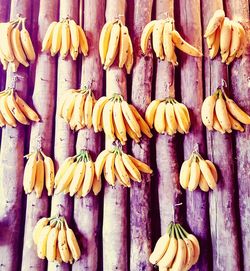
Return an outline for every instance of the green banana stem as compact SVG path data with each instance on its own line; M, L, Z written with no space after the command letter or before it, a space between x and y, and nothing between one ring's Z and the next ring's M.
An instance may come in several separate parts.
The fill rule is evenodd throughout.
M182 239L180 236L178 229L178 224L175 224L175 234L177 238L178 239Z
M179 234L180 234L181 238L181 239L185 239L186 237L183 232L180 224L177 225L177 226Z
M173 223L171 229L170 238L175 238L175 223Z
M170 234L171 228L173 224L172 220L168 225L167 228L166 233Z
M190 234L180 225L180 230L181 228L182 232L186 238L188 238L186 237Z

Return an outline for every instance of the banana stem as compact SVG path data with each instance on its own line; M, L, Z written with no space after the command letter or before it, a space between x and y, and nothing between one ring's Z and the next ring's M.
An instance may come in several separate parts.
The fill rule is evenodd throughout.
M175 232L177 239L182 239L180 236L178 229L178 224L176 224L175 227Z
M186 237L183 232L180 224L178 224L177 227L178 231L180 235L181 239L185 239Z
M175 236L175 223L173 223L171 229L170 238L174 238Z
M173 224L172 220L167 227L166 233L167 232L169 234L170 234L172 225L173 225Z
M187 238L187 237L189 234L181 225L179 226L182 231L182 232L186 238Z

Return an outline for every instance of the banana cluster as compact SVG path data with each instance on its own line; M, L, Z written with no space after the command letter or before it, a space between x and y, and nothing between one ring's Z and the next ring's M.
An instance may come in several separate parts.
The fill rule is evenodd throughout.
M9 88L0 92L0 127L4 127L2 126L8 125L12 127L16 127L17 125L17 121L22 124L27 125L29 124L29 120L37 122L41 120L40 119L36 112L21 98L13 88Z
M179 271L190 270L193 265L197 263L200 253L200 249L199 242L196 237L192 234L188 233L180 224L176 224L172 222L168 226L167 231L164 235L159 238L151 255L150 256L149 261L153 264L158 266L160 270L168 270Z
M122 96L118 94L114 94L113 96L109 97L104 96L99 99L96 103L93 110L93 115L92 120L95 133L103 130L107 137L114 141L118 138L122 145L125 145L127 138L126 133L137 143L139 142L141 137L142 137L142 133L151 138L152 136L150 129L145 121L135 107L124 100Z
M41 150L37 150L37 151L32 152L25 156L28 160L25 166L23 180L23 184L24 190L26 194L30 193L34 190L37 198L40 198L42 194L44 186L46 187L49 196L53 195L54 179L54 164L52 159L44 154Z
M206 29L204 37L206 38L207 45L209 50L209 55L212 60L218 53L219 49L221 55L222 63L226 63L228 66L235 58L239 58L244 52L246 46L247 40L245 31L243 27L240 22L232 20L225 16L225 11L220 9L216 10L214 14L210 20Z
M79 53L81 53L86 57L88 53L88 44L86 36L81 26L76 24L76 22L72 19L66 18L58 22L53 21L49 26L44 37L42 44L42 51L50 51L51 56L55 56L59 51L63 60L70 54L73 60L76 60Z
M122 186L127 187L131 187L130 179L137 182L141 182L141 172L145 173L150 174L152 173L152 169L147 165L139 160L130 155L129 155L124 152L119 148L115 148L111 151L107 150L103 150L98 156L95 163L95 171L97 180L100 180L102 172L106 181L112 186L115 186L115 182L118 181Z
M218 176L216 168L214 164L209 160L204 160L200 154L196 151L194 151L189 159L183 162L180 172L180 183L183 189L188 189L189 191L193 191L199 186L202 191L207 192L211 189L214 190L217 184L218 178Z
M85 126L90 129L92 126L92 114L93 108L96 102L94 95L91 89L85 87L82 89L71 89L67 90L60 100L58 105L57 114L62 118L69 124L71 129L77 131L85 127Z
M174 65L178 65L177 58L175 52L175 47L188 54L197 57L201 57L202 53L197 49L184 40L181 36L178 31L175 30L174 18L166 18L168 19L154 20L148 23L145 27L142 33L141 40L141 47L143 54L148 54L148 42L152 33L152 41L153 49L157 57L162 60L166 59L166 60Z
M8 64L10 64L12 71L16 72L20 64L24 65L26 67L30 66L28 61L34 61L36 56L29 32L26 28L25 23L26 18L18 17L18 19L16 20L4 23L0 23L0 34L1 38L0 47L0 60L3 66L3 70L7 70Z
M154 127L157 132L161 134L167 133L169 135L174 135L177 131L183 134L187 134L189 131L191 125L189 113L187 107L183 104L178 102L173 98L167 98L162 100L158 99L152 101L147 108L145 114L145 119L147 123L151 129Z
M104 66L105 70L109 68L114 62L118 55L118 64L119 68L123 68L125 64L125 66L127 73L130 74L133 64L133 48L131 40L128 29L119 19L111 21L106 22L102 29L100 36L99 45L99 50L101 62Z
M53 262L57 262L59 265L63 262L72 264L80 258L81 254L78 242L74 233L72 229L68 225L64 217L58 217L52 217L48 218L44 217L39 220L36 224L33 231L32 235L34 243L37 247L37 254L40 259L45 259L46 257L48 261Z
M63 163L59 169L55 177L55 194L62 193L67 194L68 192L71 197L75 195L75 193L77 197L85 197L92 189L95 195L99 193L101 189L101 182L96 178L95 173L95 166L88 151L86 150L81 150L78 154L72 157L68 157Z
M246 113L231 99L219 88L218 88L213 95L207 97L204 101L202 105L201 112L202 121L205 126L210 130L215 130L223 134L226 132L231 133L233 129L241 132L245 131L241 124L241 123L246 124L250 124L250 116Z

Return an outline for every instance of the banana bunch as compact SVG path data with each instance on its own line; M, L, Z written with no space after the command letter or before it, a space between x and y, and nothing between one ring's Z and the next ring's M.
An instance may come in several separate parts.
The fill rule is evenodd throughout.
M119 68L123 68L125 64L125 66L127 73L130 74L133 64L133 48L131 40L128 29L119 19L115 20L106 22L102 29L100 36L99 45L99 51L101 62L104 66L105 70L109 68L114 62L118 55L118 64Z
M133 105L127 103L122 96L118 94L114 94L113 96L109 97L104 96L99 99L94 106L92 120L95 133L96 132L104 130L107 137L114 141L118 138L122 145L126 145L127 138L126 133L137 143L139 142L141 137L142 137L142 133L151 139L152 135L147 124Z
M143 54L147 55L148 51L148 42L152 33L152 41L153 49L156 55L160 60L164 60L166 58L167 61L172 63L174 66L178 65L177 58L175 52L175 47L176 47L187 54L197 57L201 57L202 53L197 49L184 40L181 36L178 31L175 30L175 24L173 18L169 18L165 19L157 20L150 21L145 27L142 33L141 40L141 47Z
M88 44L86 36L81 26L76 24L76 22L72 19L66 18L58 22L53 21L49 26L45 34L42 44L42 52L46 51L50 51L51 56L55 56L59 51L62 59L66 59L69 53L74 61L76 60L79 53L81 53L86 57L88 53Z
M202 191L207 192L211 189L214 190L217 184L218 178L218 176L217 171L215 166L212 162L208 160L204 160L200 154L196 151L193 151L192 155L191 156L188 160L184 161L181 167L180 174L180 183L183 189L188 189L189 191L193 191L199 186Z
M92 114L93 108L96 102L94 95L91 89L85 87L82 89L70 89L65 92L62 96L60 100L58 105L57 114L62 118L69 124L71 129L77 131L85 127L85 126L90 129L92 126Z
M235 58L239 58L244 52L246 45L247 40L245 31L243 27L239 21L231 20L227 17L225 17L225 12L220 9L216 10L214 14L210 20L206 29L204 37L206 38L207 45L209 50L209 55L211 59L215 58L220 48L221 59L222 57L222 63L226 63L228 66Z
M68 192L71 197L75 195L75 193L77 197L85 197L92 189L95 195L99 193L101 189L101 182L96 178L95 173L95 167L94 163L91 158L89 152L86 150L81 150L78 154L72 157L68 157L63 163L59 169L55 177L55 194L62 193L67 194Z
M130 179L137 182L141 182L141 172L151 174L153 170L149 166L130 155L127 154L117 147L116 147L111 151L107 150L103 150L98 156L95 162L95 173L98 181L100 180L102 172L103 172L105 180L112 186L115 186L115 182L118 181L122 186L127 187L131 187Z
M8 125L12 127L16 127L17 125L17 121L22 124L27 125L29 124L29 120L37 122L41 120L40 119L36 112L32 109L29 106L17 93L13 88L9 88L0 92L0 127L2 127L6 125Z
M197 239L194 235L187 232L180 224L176 224L172 222L167 226L167 231L164 235L159 238L151 255L150 256L149 261L153 264L158 266L160 271L162 270L183 271L190 270L193 265L197 263L200 253L200 248L199 243Z
M26 67L30 66L28 61L34 61L36 56L29 32L26 28L25 23L26 18L18 17L18 19L16 20L4 23L0 23L0 34L1 38L0 49L0 60L3 66L3 70L7 70L8 64L10 64L12 71L16 72L20 64L24 65Z
M81 254L78 242L74 233L72 229L68 225L64 217L57 216L48 218L44 217L39 220L36 224L33 231L32 235L34 243L37 247L37 254L40 259L46 259L51 262L57 262L59 265L63 262L72 264L80 258Z
M54 164L52 159L44 154L41 150L37 150L37 151L32 152L25 156L28 160L27 162L24 170L23 183L24 190L26 194L30 193L34 190L37 198L40 198L42 194L44 186L46 187L49 196L53 195L54 179Z
M223 134L226 132L231 133L233 129L241 132L245 131L241 124L241 123L246 124L250 124L250 116L246 113L231 99L219 88L218 88L213 95L207 97L204 101L202 105L201 112L202 121L205 126L210 130L215 130Z
M183 104L178 102L173 98L167 98L165 99L157 99L152 101L147 108L145 114L145 119L147 123L151 129L154 127L157 132L161 134L167 133L169 135L174 135L177 131L183 134L187 134L189 131L191 125L189 113L187 107Z

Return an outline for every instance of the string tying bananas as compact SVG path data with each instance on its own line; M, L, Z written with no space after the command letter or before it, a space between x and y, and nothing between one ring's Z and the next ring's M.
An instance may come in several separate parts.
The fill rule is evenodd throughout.
M34 190L37 198L40 198L42 194L44 187L45 186L50 197L53 193L54 181L54 164L52 159L44 154L41 150L37 150L37 151L32 152L25 156L28 160L25 166L24 172L23 183L24 190L26 194L30 193Z
M102 29L100 36L99 45L99 50L102 66L103 64L105 70L112 66L116 58L118 59L118 65L121 69L125 66L127 73L130 74L133 64L133 48L131 40L128 29L119 19L106 22Z
M141 47L143 54L148 55L148 50L149 40L152 33L152 41L153 49L157 57L161 60L165 59L169 62L171 62L174 66L178 65L177 58L175 52L175 47L188 54L197 57L201 57L202 53L197 49L184 40L181 36L175 29L174 18L166 18L168 19L154 20L148 23L145 27L142 33L141 40Z
M159 238L151 255L150 256L149 261L153 264L158 266L160 270L170 270L177 271L190 270L193 265L197 263L200 253L200 249L199 242L196 237L192 234L188 233L180 224L176 224L172 222L167 226L167 231L164 235Z
M30 66L29 65L29 61L34 61L36 56L33 45L31 40L30 35L25 25L26 18L23 18L19 16L17 20L12 21L4 23L0 23L0 32L1 36L0 51L0 60L3 66L3 70L7 70L9 64L10 64L12 71L16 72L20 64L26 67Z
M93 108L96 102L94 95L91 89L87 88L88 87L83 87L83 89L70 89L65 92L60 99L57 111L57 114L62 118L69 124L71 129L77 131L86 127L90 129L92 126L92 114Z
M226 63L228 65L236 58L241 57L245 50L246 44L246 33L243 26L239 21L231 20L225 16L225 12L222 10L216 10L214 14L210 20L206 29L204 37L206 38L207 45L209 50L209 55L211 59L215 58L220 49L221 59L222 57L222 63Z
M21 98L13 88L9 88L0 92L0 127L3 127L7 125L12 127L16 127L18 122L25 125L29 125L29 121L33 121L37 122L41 120L40 119L36 112Z
M137 110L133 105L127 103L122 96L118 94L114 94L113 96L109 97L104 96L99 99L94 106L92 119L94 131L96 132L104 130L105 135L114 142L117 138L121 143L123 145L125 145L127 140L127 134L137 143L139 142L141 137L142 137L142 133L151 139L152 135L150 129L145 121Z
M100 180L102 172L106 181L107 181L110 186L115 186L116 182L125 187L131 187L130 179L136 182L141 182L141 173L152 174L152 169L148 165L140 161L132 156L127 154L117 147L112 150L105 150L100 153L97 158L95 164L95 172L97 180Z
M183 104L178 102L173 98L168 98L164 99L157 99L152 101L147 108L145 114L145 119L147 123L152 130L153 126L157 132L161 134L165 134L172 135L176 133L177 131L183 134L187 134L189 131L191 125L189 113L187 107Z
M72 229L69 227L65 218L61 216L47 218L43 217L37 222L35 226L32 234L34 243L37 245L37 254L40 259L46 259L51 262L57 262L59 265L63 262L72 264L79 259L81 254L78 242L74 233Z
M89 51L87 39L84 31L81 26L76 24L76 22L72 19L66 18L58 22L53 21L49 26L45 34L42 44L42 52L46 51L50 51L51 56L55 56L59 52L62 59L66 59L69 54L70 54L73 60L77 59L79 53L81 53L85 56L87 56Z
M208 160L204 160L200 154L196 151L193 151L193 152L189 159L183 162L180 172L180 183L183 189L188 189L189 191L193 191L199 186L202 191L207 192L211 189L214 190L217 184L218 178L218 176L217 171L215 166L212 162Z
M55 194L62 193L67 194L68 192L71 197L75 195L75 193L77 197L85 197L92 189L95 195L99 193L101 189L101 182L96 179L94 162L93 162L89 153L87 150L81 150L78 154L72 157L67 158L63 163L59 169L55 177Z
M226 92L222 90L220 86L213 95L207 97L204 101L202 105L201 112L202 121L205 126L210 130L215 130L223 134L227 132L227 133L231 133L233 129L241 132L245 131L241 124L250 124L250 116L246 113L231 99L224 93Z

